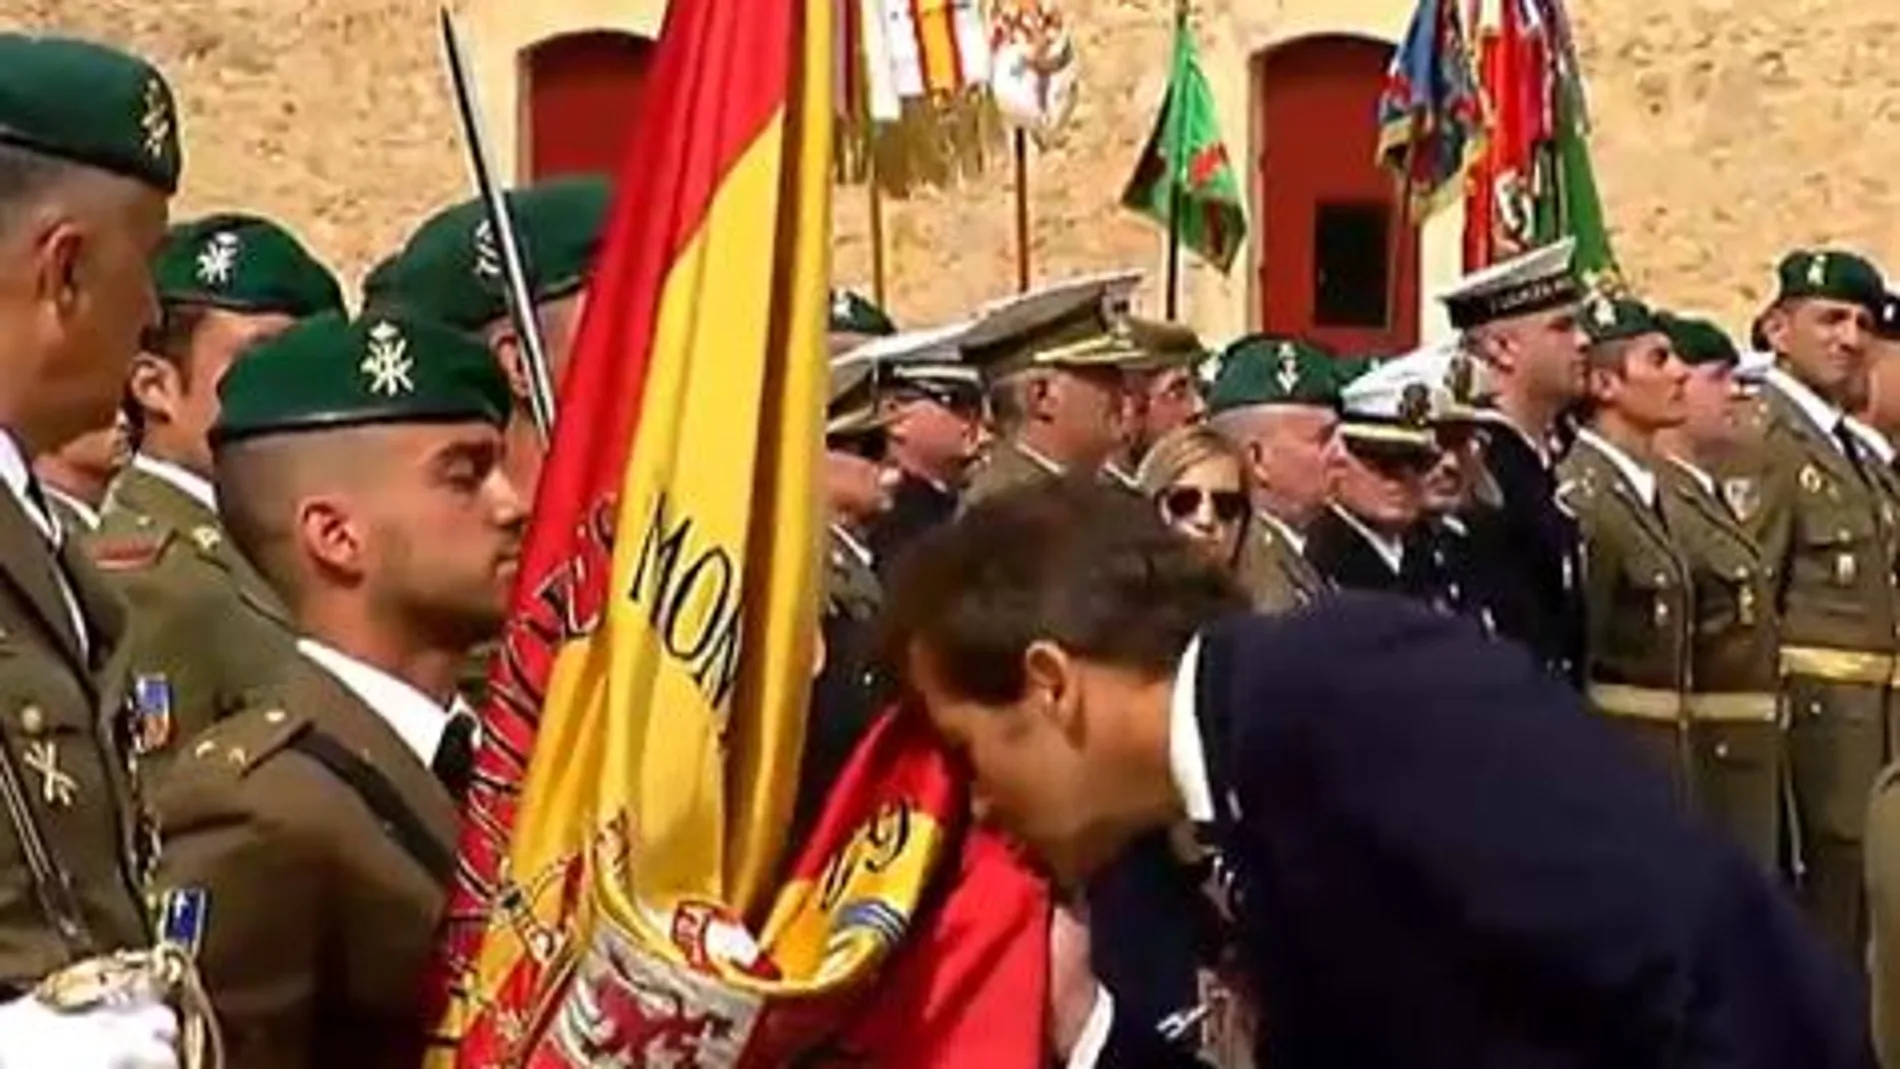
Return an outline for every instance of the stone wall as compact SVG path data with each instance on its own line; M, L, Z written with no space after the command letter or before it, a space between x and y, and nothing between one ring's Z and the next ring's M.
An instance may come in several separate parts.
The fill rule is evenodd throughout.
M1572 0L1598 119L1596 158L1621 257L1636 284L1666 300L1743 321L1762 299L1775 256L1793 243L1837 240L1863 247L1900 270L1900 7L1845 0ZM436 46L432 2L402 0L14 0L0 22L58 29L131 45L161 62L178 85L186 122L187 168L181 214L237 205L286 218L352 280L431 208L465 191L467 179ZM1145 134L1165 76L1167 3L1163 0L1069 0L1085 83L1063 145L1032 160L1033 259L1038 276L1132 264L1159 269L1159 240L1152 228L1112 206ZM954 190L925 192L885 208L891 307L912 323L944 317L1013 287L1013 209L1007 160ZM1384 5L1390 24L1402 24L1407 0L1206 0L1196 8L1211 77L1235 83L1248 56L1242 26L1313 23L1340 6ZM842 282L864 283L869 273L865 193L847 188L837 202L836 274ZM1200 276L1190 288L1190 315L1224 331L1244 300L1225 284ZM1236 134L1252 117L1236 107L1221 119ZM464 7L519 0L461 0Z

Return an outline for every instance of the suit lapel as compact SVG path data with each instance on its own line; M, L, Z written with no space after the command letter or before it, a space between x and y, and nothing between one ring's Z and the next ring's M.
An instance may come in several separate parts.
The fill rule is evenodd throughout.
M458 817L454 801L426 763L399 738L383 717L325 669L299 653L286 673L286 688L294 708L309 711L318 729L381 774L426 828L451 854L455 847Z
M1865 482L1866 476L1856 469L1829 433L1815 426L1805 413L1777 387L1771 385L1762 391L1772 414L1808 445L1808 453L1846 487Z
M97 671L110 661L124 634L126 619L125 606L118 596L106 585L87 556L77 548L74 539L68 538L61 547L58 557L89 628L90 670Z
M0 571L31 608L55 647L64 653L71 665L84 677L90 674L80 637L74 632L71 616L59 583L57 562L46 541L12 493L0 490Z

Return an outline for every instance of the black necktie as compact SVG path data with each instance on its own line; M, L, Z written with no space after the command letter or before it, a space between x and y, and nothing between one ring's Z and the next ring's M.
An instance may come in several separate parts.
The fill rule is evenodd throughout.
M1862 446L1855 432L1849 428L1845 422L1837 422L1834 429L1834 434L1851 466L1864 481L1868 477L1863 461Z
M431 764L431 769L453 797L461 801L473 770L476 721L473 716L465 713L457 713L452 715L444 730Z
M38 511L40 516L48 525L51 532L50 543L53 549L57 551L60 547L62 532L56 515L52 509L39 480L29 474L26 484L26 496Z

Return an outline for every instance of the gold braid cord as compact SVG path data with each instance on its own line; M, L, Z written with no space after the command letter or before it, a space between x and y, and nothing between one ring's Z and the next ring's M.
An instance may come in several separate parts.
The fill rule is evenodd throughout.
M43 979L34 990L34 997L57 1012L81 1013L99 1006L155 996L174 1003L181 1019L180 1052L184 1069L222 1069L225 1054L213 1007L191 954L177 943L161 943L149 950L124 951L80 961Z

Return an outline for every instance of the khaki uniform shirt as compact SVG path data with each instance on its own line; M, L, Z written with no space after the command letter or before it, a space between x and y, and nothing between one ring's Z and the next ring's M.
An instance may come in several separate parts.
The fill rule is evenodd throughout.
M963 497L963 508L1008 488L1044 479L1059 478L1064 474L1061 467L1013 439L999 439L987 460L975 473Z
M1288 528L1275 518L1256 510L1244 536L1237 564L1237 576L1258 611L1271 614L1284 612L1308 603L1330 589L1330 584L1304 555Z
M124 713L122 675L114 658L124 627L122 607L65 531L57 553L48 538L52 520L32 517L23 501L28 476L24 459L11 439L0 431L0 549L0 781L0 994L15 994L65 965L97 954L149 944L151 933L145 903L146 879L154 852L152 830L140 804L130 729Z
M159 791L165 846L160 878L163 887L203 891L208 920L198 962L222 1026L230 1069L413 1069L429 1027L420 995L453 864L457 807L405 734L416 735L392 707L374 707L349 683L302 653L286 663L275 685L249 694L247 703L183 749ZM446 724L447 713L411 689L409 705L426 704Z
M273 682L284 661L293 655L293 634L281 600L227 537L215 511L175 476L141 458L120 476L109 496L100 529L87 540L87 550L131 610L125 658L146 759L161 770L178 746L243 705L247 691Z

